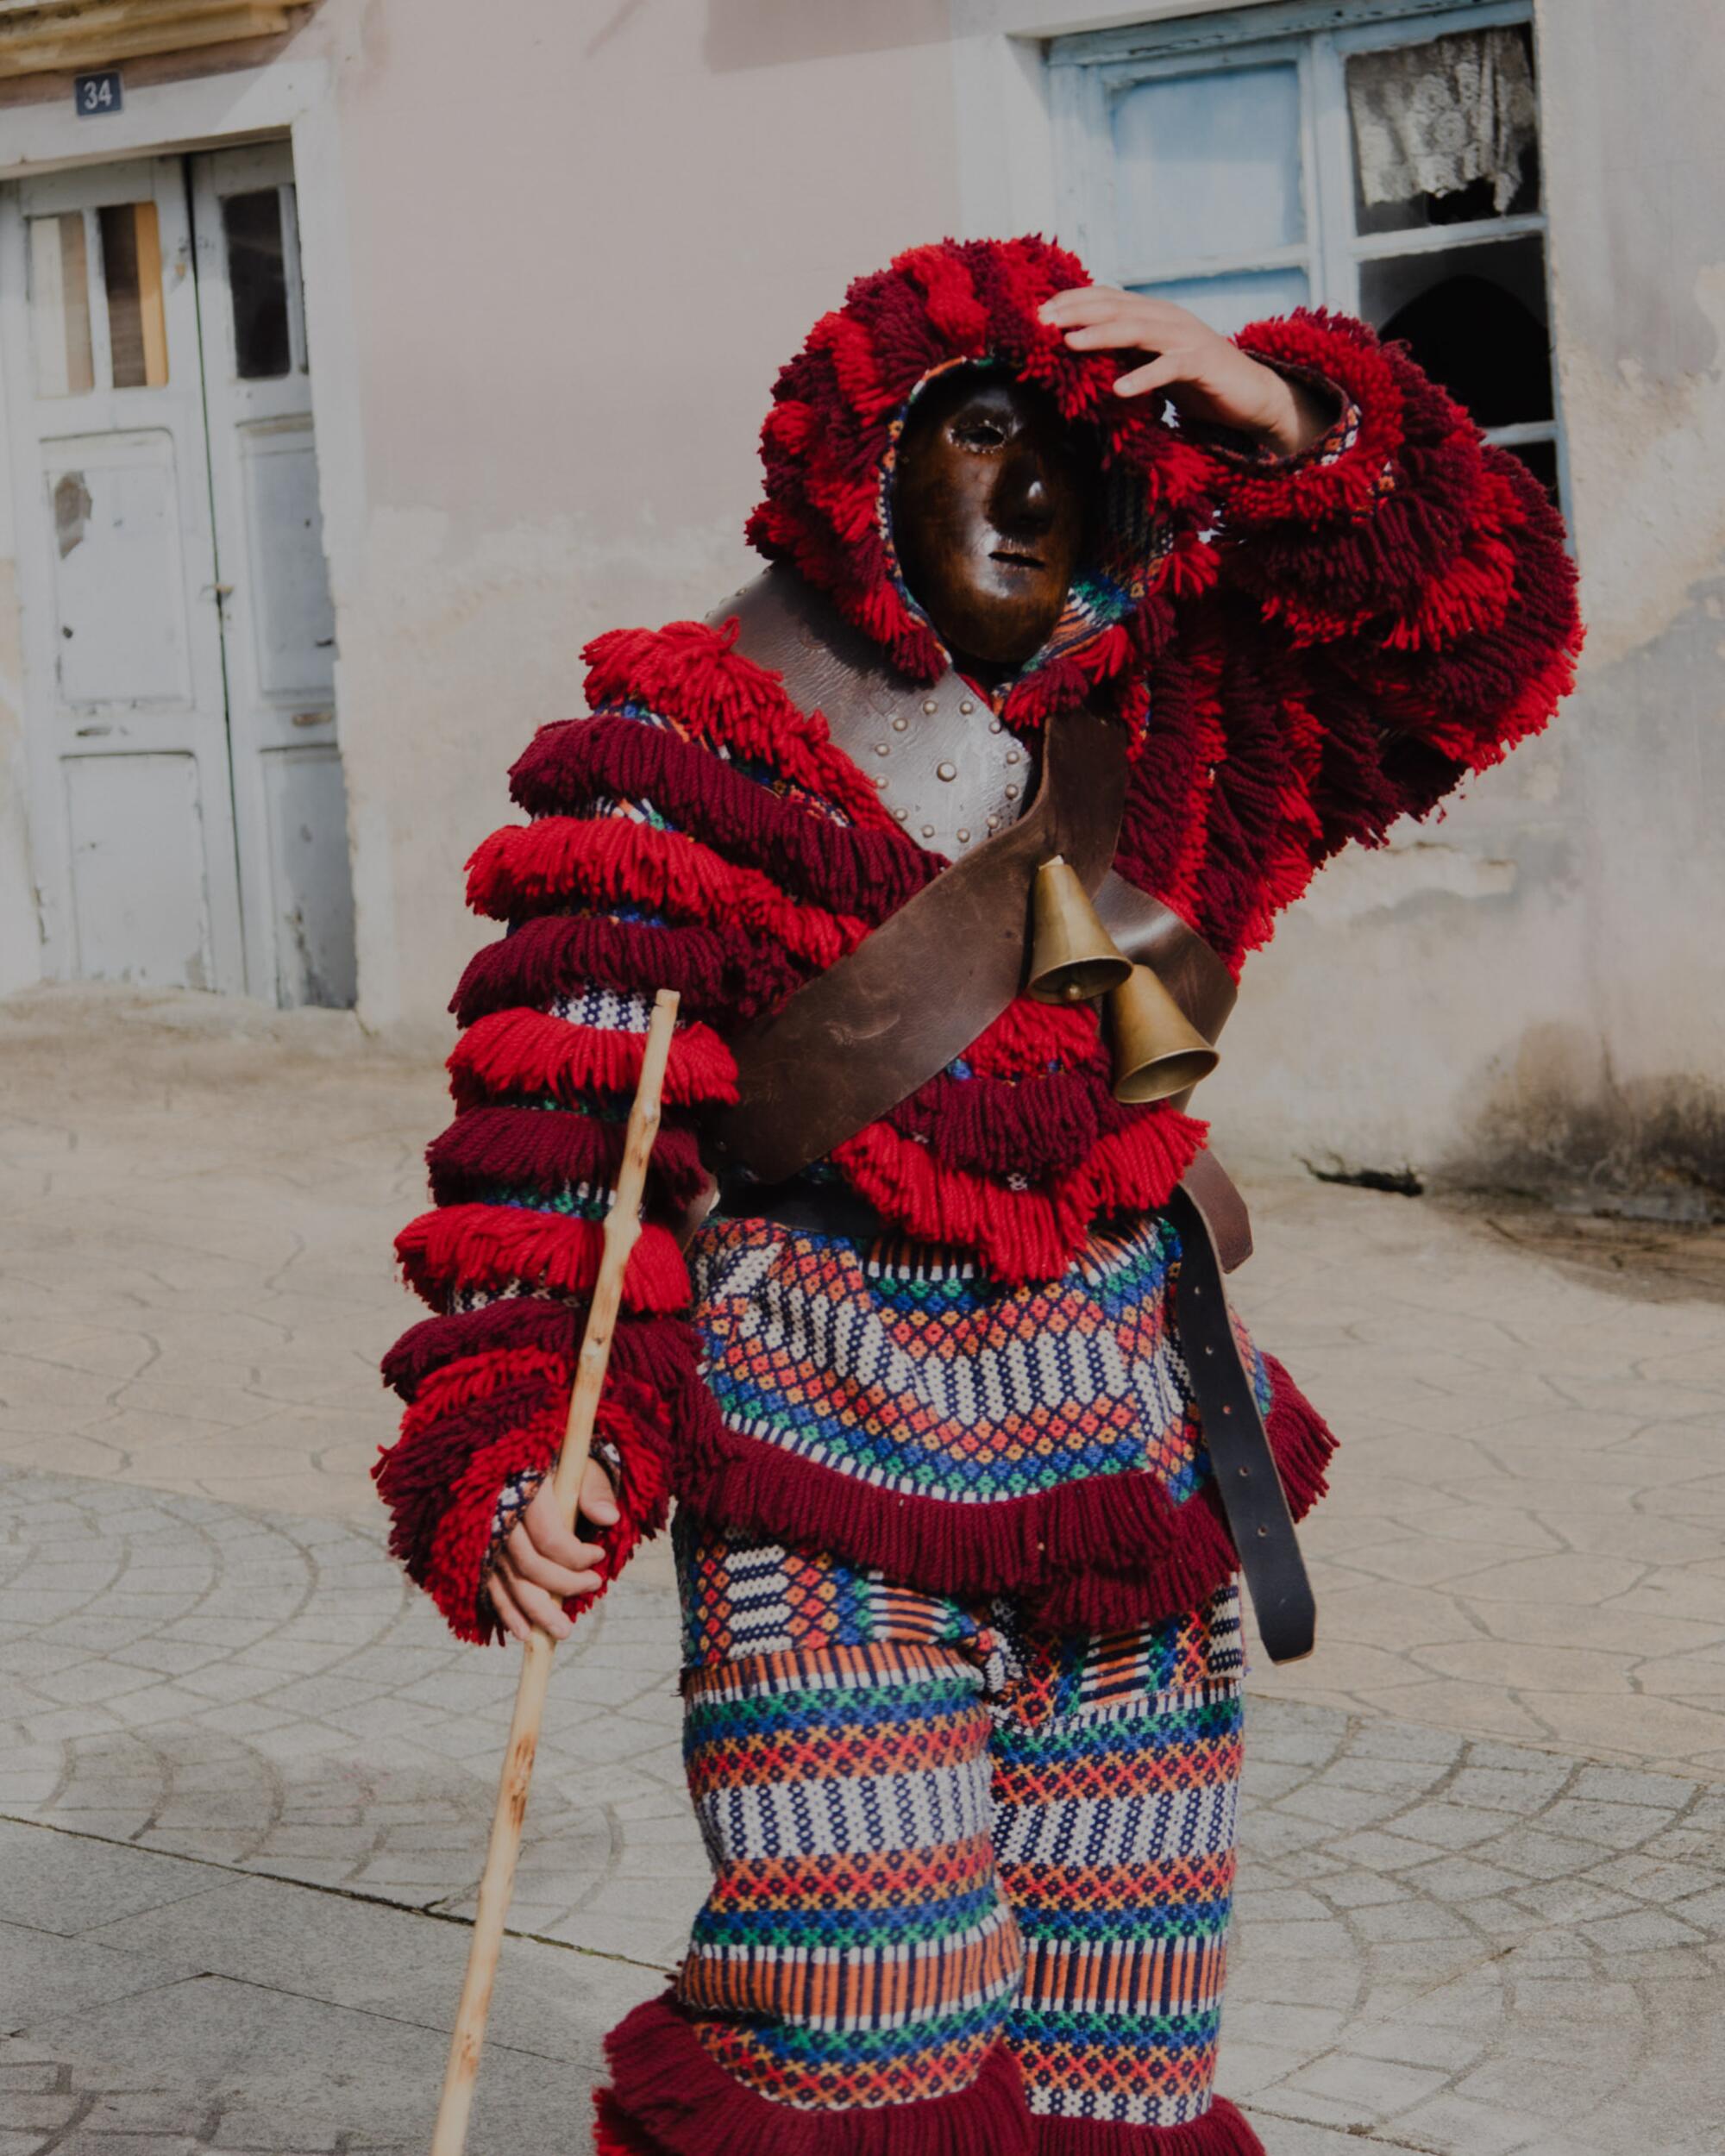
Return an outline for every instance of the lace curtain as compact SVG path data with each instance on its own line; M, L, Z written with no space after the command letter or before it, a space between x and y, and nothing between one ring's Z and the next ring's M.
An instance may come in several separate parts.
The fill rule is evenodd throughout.
M1445 196L1484 178L1491 180L1496 210L1504 212L1520 187L1525 154L1537 141L1537 105L1527 45L1512 27L1449 35L1422 45L1357 55L1347 63L1347 91L1363 196L1368 206L1408 200L1423 193Z

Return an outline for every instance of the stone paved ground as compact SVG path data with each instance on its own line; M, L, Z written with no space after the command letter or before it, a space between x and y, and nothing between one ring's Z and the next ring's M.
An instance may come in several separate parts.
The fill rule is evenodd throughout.
M406 1314L380 1257L418 1197L417 1150L440 1118L436 1077L367 1053L346 1018L80 992L0 1005L0 2156L423 2150L513 1679L510 1659L455 1647L384 1561L364 1470L389 1427L374 1359ZM1725 2156L1725 1355L1718 1308L1693 1283L1626 1294L1421 1202L1287 1182L1256 1191L1261 1252L1241 1286L1248 1314L1322 1400L1347 1440L1333 1498L1309 1532L1325 1637L1311 1663L1255 1678L1244 1874L1222 2073L1276 2156L1338 2156L1361 2147L1471 2156ZM585 2102L603 2028L662 1982L706 1872L681 1790L668 1570L649 1553L561 1658L472 2147L475 2156L586 2149Z

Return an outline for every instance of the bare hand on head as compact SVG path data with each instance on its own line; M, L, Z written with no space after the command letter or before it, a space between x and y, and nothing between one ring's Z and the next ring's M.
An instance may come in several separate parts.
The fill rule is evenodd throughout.
M1045 301L1039 311L1043 322L1061 330L1070 349L1150 354L1149 361L1121 373L1113 386L1122 398L1163 391L1183 417L1257 435L1281 455L1294 454L1309 446L1333 420L1320 399L1249 355L1188 310L1171 302L1103 285L1072 287Z
M564 1523L548 1476L505 1539L486 1578L486 1590L501 1623L511 1634L525 1643L535 1626L543 1627L555 1639L565 1639L574 1628L561 1605L568 1598L597 1591L603 1580L598 1567L605 1556L601 1545L580 1539ZM582 1477L577 1525L613 1526L620 1517L608 1473L598 1460L589 1459Z

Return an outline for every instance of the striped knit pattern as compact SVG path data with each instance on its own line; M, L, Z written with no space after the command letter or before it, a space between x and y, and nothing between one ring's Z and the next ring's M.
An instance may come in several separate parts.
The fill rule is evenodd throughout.
M674 1994L701 2048L730 2078L773 2103L807 2113L856 2112L954 2096L974 2087L991 2055L1011 2055L1032 2114L1132 2127L1178 2128L1210 2107L1233 1872L1241 1710L1239 1596L1230 1585L1199 1609L1109 1638L1049 1632L1008 1600L962 1605L780 1548L750 1545L681 1516L676 1530L687 1644L685 1747L689 1781L715 1875ZM770 1648L749 1617L766 1593L776 1608Z

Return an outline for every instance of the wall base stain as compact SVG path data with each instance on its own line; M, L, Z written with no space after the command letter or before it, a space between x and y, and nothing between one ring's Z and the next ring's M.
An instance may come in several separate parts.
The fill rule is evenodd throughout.
M1578 1028L1540 1028L1513 1069L1484 1092L1473 1125L1465 1140L1433 1170L1433 1183L1452 1190L1500 1191L1526 1195L1560 1207L1623 1219L1698 1225L1725 1223L1725 1087L1709 1078L1677 1073L1617 1080L1603 1062L1596 1041L1582 1037Z

